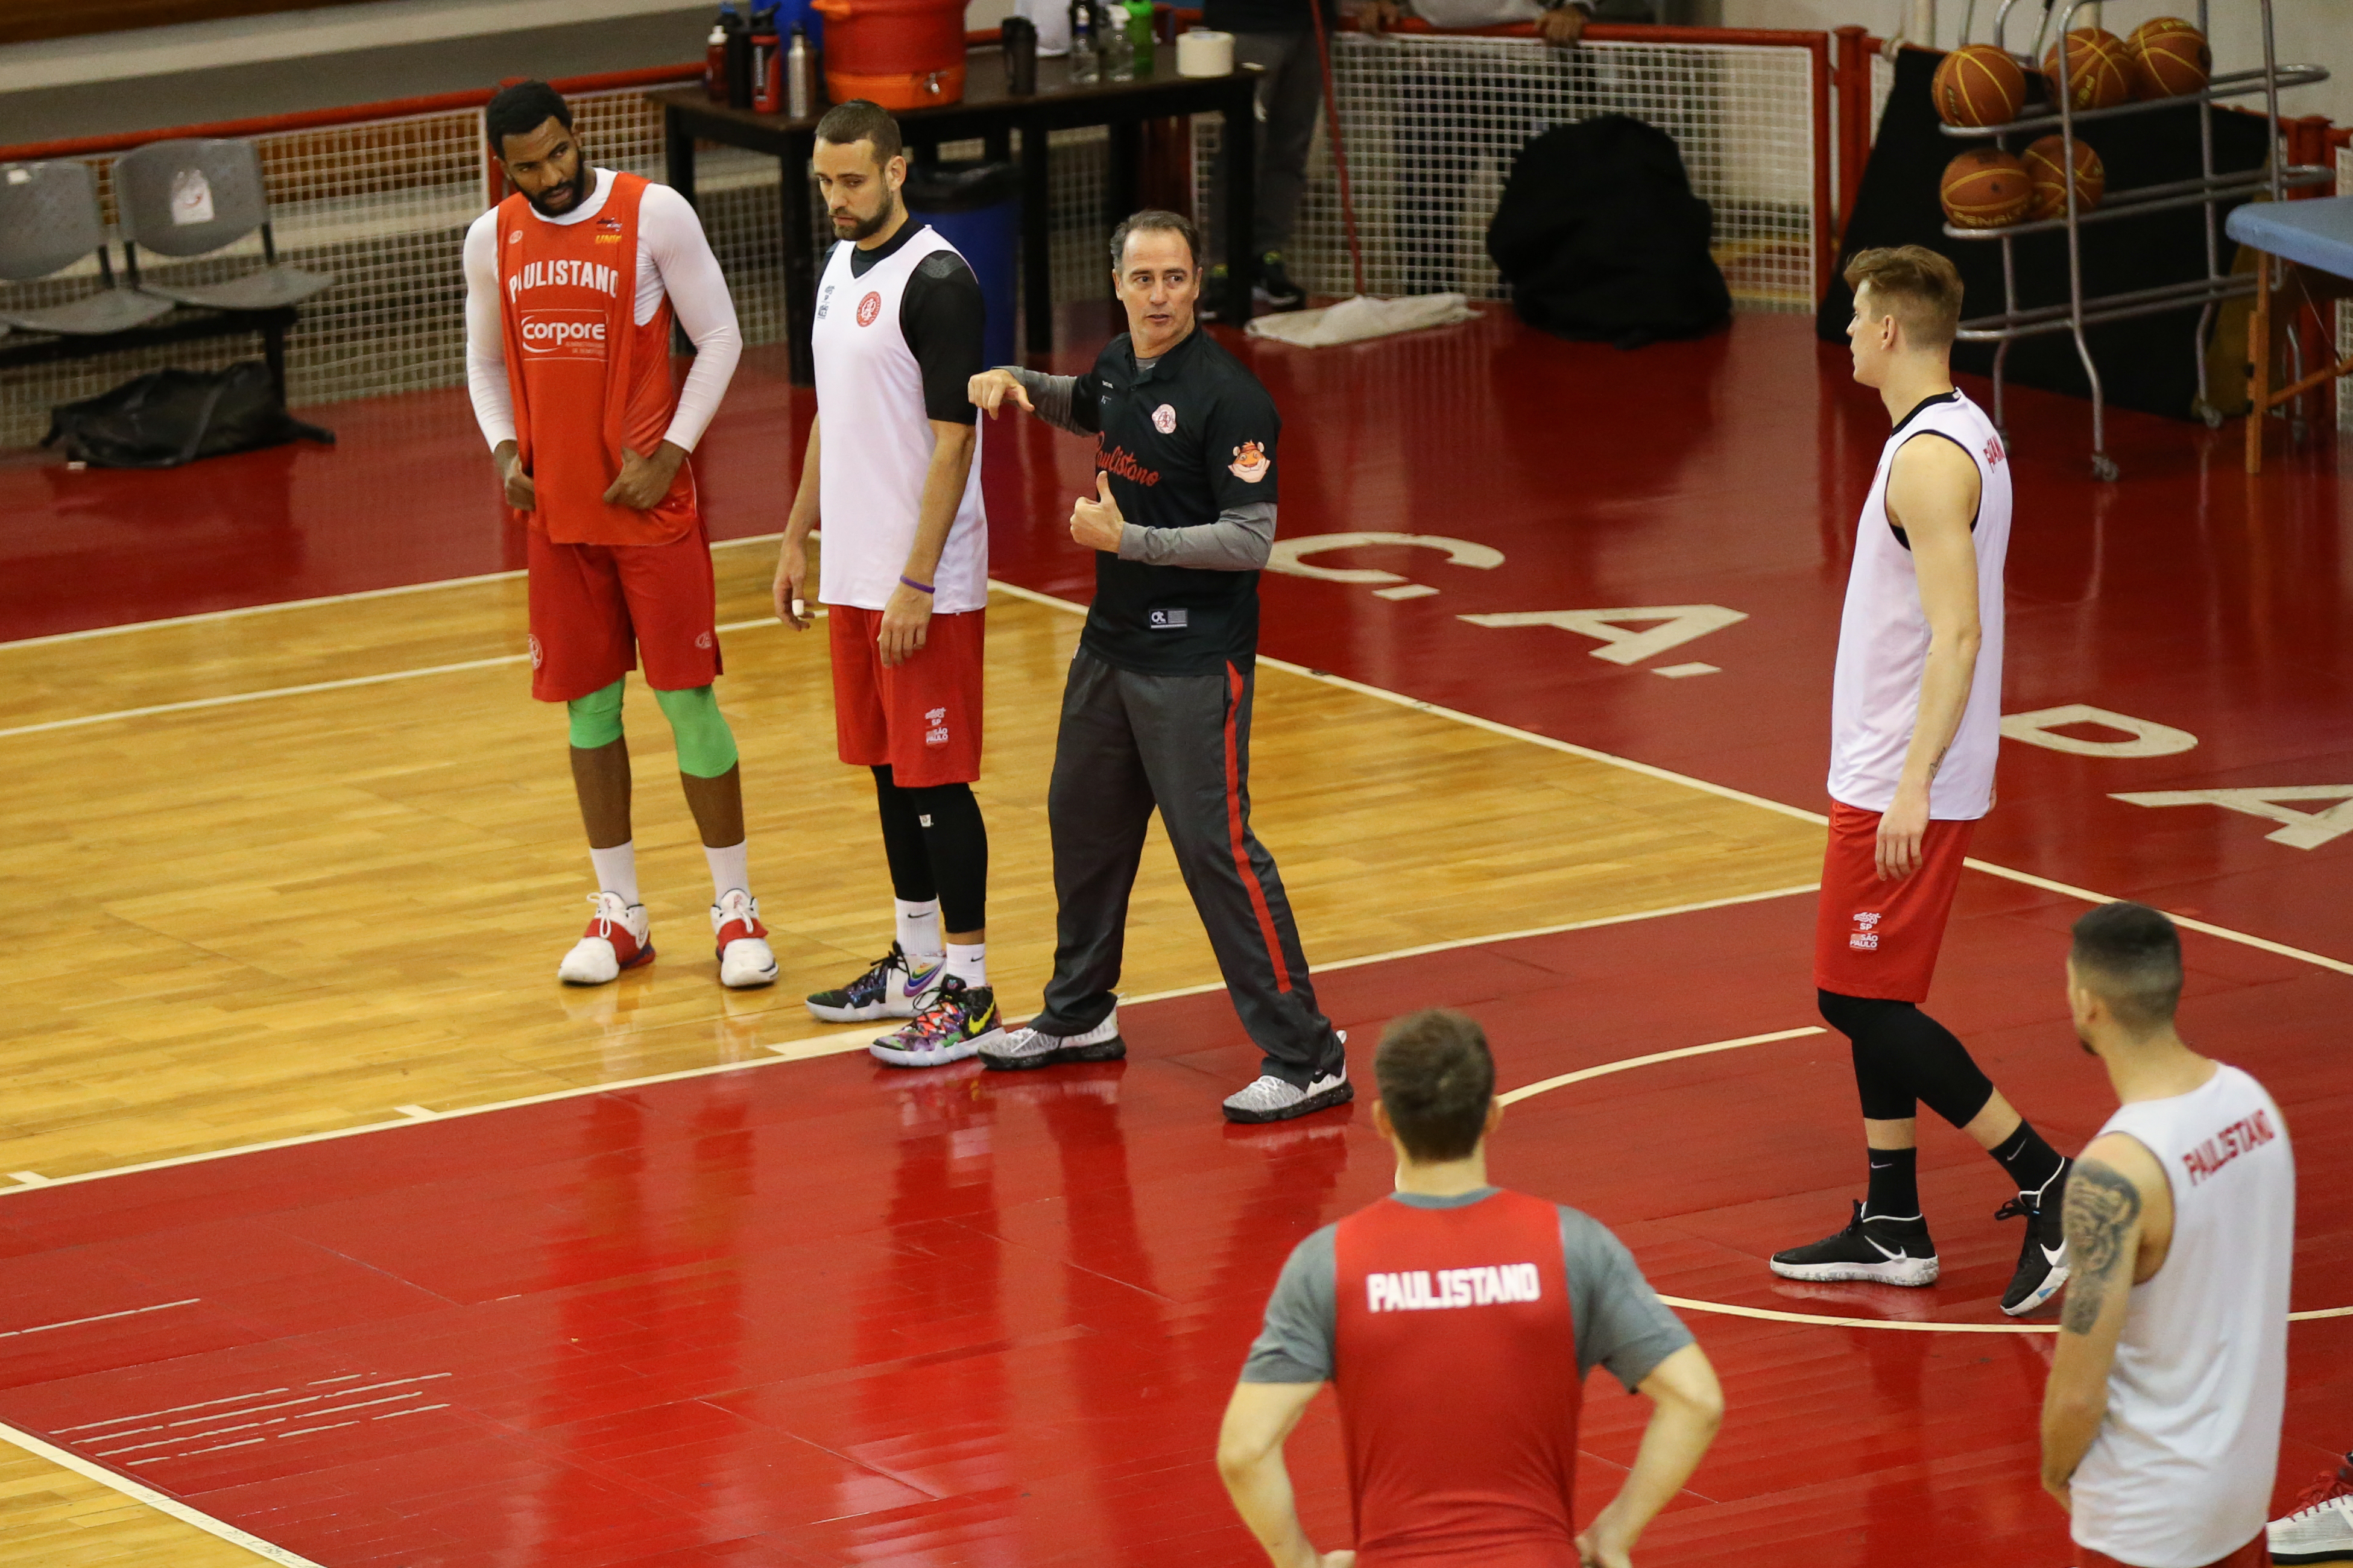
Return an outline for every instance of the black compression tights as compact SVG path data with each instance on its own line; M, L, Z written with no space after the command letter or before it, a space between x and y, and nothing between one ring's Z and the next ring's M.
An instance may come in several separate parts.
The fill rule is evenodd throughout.
M1871 1121L1913 1118L1920 1102L1959 1129L1974 1120L1991 1098L1994 1087L1957 1037L1910 1002L1851 996L1824 990L1818 992L1818 1005L1824 1019L1850 1038L1862 1115Z
M939 900L943 932L968 932L985 928L988 853L986 827L969 784L955 784L915 788L898 786L888 764L873 767L884 844L895 896L911 903Z

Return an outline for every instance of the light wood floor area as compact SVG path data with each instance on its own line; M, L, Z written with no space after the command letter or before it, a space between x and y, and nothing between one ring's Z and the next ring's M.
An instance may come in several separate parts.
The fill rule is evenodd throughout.
M874 1031L816 1026L798 998L853 975L890 942L889 896L867 775L835 761L826 638L765 620L771 548L756 542L717 550L721 623L764 622L726 635L722 699L743 752L754 884L785 975L769 992L723 992L708 942L709 878L673 775L668 731L641 684L629 693L640 876L661 957L609 988L569 991L553 978L593 890L567 775L562 712L528 700L521 580L473 584L0 649L0 840L10 846L11 1004L0 1016L0 1171L58 1177L392 1119L403 1105L448 1110L716 1064L855 1047ZM1280 862L1314 963L1810 883L1818 874L1821 829L1788 817L1271 668L1260 672L1254 744L1255 826ZM1053 913L1044 805L1059 690L1080 626L1072 613L999 594L990 608L987 770L978 790L992 834L991 973L1009 1015L1031 1011L1050 964ZM248 1555L23 1454L0 1448L0 1564L253 1562ZM1215 982L1216 969L1156 827L1133 907L1126 993L1137 995ZM24 733L58 720L366 677L379 682Z

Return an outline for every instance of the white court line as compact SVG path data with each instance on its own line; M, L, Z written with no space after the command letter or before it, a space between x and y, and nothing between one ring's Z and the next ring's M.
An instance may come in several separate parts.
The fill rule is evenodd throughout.
M170 1496L17 1428L0 1423L0 1438L36 1457L105 1486L121 1494L286 1568L322 1568L318 1563L235 1526L201 1512Z
M26 1336L64 1328L127 1318L197 1303L201 1299L193 1298L139 1308L7 1331L0 1331L0 1339Z
M291 1392L288 1387L280 1387L161 1409L153 1412L140 1413L57 1429L58 1435L79 1432L193 1410L252 1399L266 1398L272 1394Z

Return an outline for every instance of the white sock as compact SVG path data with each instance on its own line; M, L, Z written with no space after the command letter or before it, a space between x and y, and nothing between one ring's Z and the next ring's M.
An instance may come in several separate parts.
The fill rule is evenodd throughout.
M626 904L633 906L641 903L635 865L633 840L611 847L589 849L593 868L601 890L612 892L621 897Z
M911 959L937 960L944 951L939 924L939 907L937 900L917 902L894 899L896 939L903 953Z
M748 839L731 847L704 847L714 888L713 900L714 904L730 890L743 889L748 894Z
M975 988L987 986L986 943L960 944L951 942L945 945L946 963L949 973L959 979L966 987Z

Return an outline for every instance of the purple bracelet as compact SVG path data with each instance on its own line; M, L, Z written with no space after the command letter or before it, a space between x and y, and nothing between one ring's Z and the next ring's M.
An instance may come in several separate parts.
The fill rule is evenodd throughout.
M903 574L898 579L901 584L927 595L935 595L935 589L933 584L918 582Z

